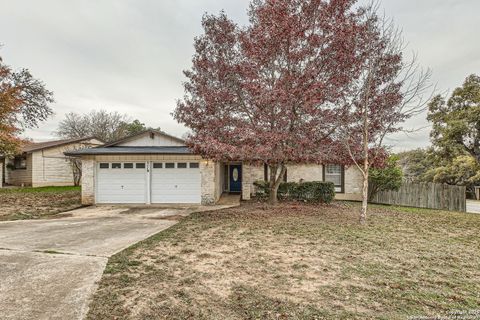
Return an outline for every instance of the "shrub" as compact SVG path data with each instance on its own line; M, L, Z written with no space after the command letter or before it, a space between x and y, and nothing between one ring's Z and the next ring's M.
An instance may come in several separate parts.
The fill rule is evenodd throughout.
M298 183L294 182L289 182L285 183L281 183L278 190L278 198L284 200L292 200L316 203L330 203L334 200L335 194L335 188L333 183L329 182L302 182ZM257 181L253 184L256 186L256 197L264 199L269 197L269 183L264 181Z
M371 168L369 171L369 201L371 201L375 195L379 192L392 190L393 191L398 191L402 184L403 177L403 173L401 169L398 164L398 156L390 156L387 161L385 168Z

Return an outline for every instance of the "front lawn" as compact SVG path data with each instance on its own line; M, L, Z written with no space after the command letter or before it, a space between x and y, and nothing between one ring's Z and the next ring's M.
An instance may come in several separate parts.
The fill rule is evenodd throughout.
M444 315L455 310L480 310L480 215L378 206L372 206L367 226L358 225L358 204L338 202L330 206L283 204L273 208L263 204L247 203L240 207L214 212L193 214L175 226L115 255L110 259L89 311L88 319L363 319L367 318L390 319L405 319L410 316Z
M0 189L0 221L10 220L33 219L44 217L49 217L58 213L73 209L79 207L81 203L80 187L42 187L40 188L6 188Z

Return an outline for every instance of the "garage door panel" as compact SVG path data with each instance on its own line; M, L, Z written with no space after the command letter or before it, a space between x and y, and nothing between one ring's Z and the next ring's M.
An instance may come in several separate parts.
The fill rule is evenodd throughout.
M124 169L122 163L122 168L110 169L102 169L98 167L97 192L97 203L145 203L147 200L147 173L146 169Z
M196 195L197 193L197 188L189 188L187 189L176 190L174 189L153 189L152 192L152 196L157 196L161 194L170 195L176 195L181 193L186 196L190 195L191 194Z
M162 184L158 183L154 183L156 184L152 186L152 190L161 190L175 188L176 185L178 189L179 188L187 187L194 188L198 188L198 183L196 182L164 182L163 180L159 180L162 181Z
M198 174L192 174L188 175L188 173L179 173L175 174L164 175L156 174L151 175L155 178L159 178L166 182L172 182L185 181L189 182L191 181L193 182L192 178L198 178L201 176Z
M103 191L108 191L114 189L124 189L128 189L133 191L144 192L145 183L141 182L134 182L124 181L120 183L106 183L108 182L99 183L99 186L105 188ZM142 188L142 191L137 189Z
M109 175L105 176L108 177L108 182L115 182L120 183L125 181L129 181L133 183L140 182L138 181L144 182L144 177L145 173L138 175L125 175L118 173L116 173L116 174L112 176L107 176ZM101 180L99 181L103 181L105 180ZM102 175L99 176L102 177Z
M196 193L192 192L189 192L188 194L188 190L183 190L187 192L182 192L184 194L180 194L181 192L175 190L159 190L160 192L154 196L158 196L161 197L162 195L169 196L182 197L192 196L196 196ZM192 191L196 191L194 190L189 190Z
M161 169L154 169L152 173L151 199L152 203L201 203L201 179L200 170L196 168L195 169L189 168L175 169L163 168Z

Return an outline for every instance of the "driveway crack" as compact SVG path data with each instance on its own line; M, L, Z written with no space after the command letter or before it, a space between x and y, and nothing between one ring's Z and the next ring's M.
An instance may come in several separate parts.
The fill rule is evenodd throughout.
M67 255L71 256L90 257L107 258L107 260L110 256L99 255L89 254L82 254L70 252L66 252L48 249L42 250L22 250L11 248L6 248L0 247L0 251L8 251L24 253L39 253L55 255Z

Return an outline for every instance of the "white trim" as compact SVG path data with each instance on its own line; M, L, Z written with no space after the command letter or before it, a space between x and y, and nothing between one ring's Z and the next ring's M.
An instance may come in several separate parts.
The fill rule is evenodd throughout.
M152 172L151 168L153 168L153 162L151 161L147 161L146 164L146 190L145 188L146 196L146 204L149 205L151 204L151 196L152 198L151 191L151 180L152 182L151 173Z
M94 182L94 201L95 205L97 203L98 195L98 182L99 170L100 162L95 160L94 160L93 166L94 164L94 175L95 173ZM109 166L110 168L110 163Z

